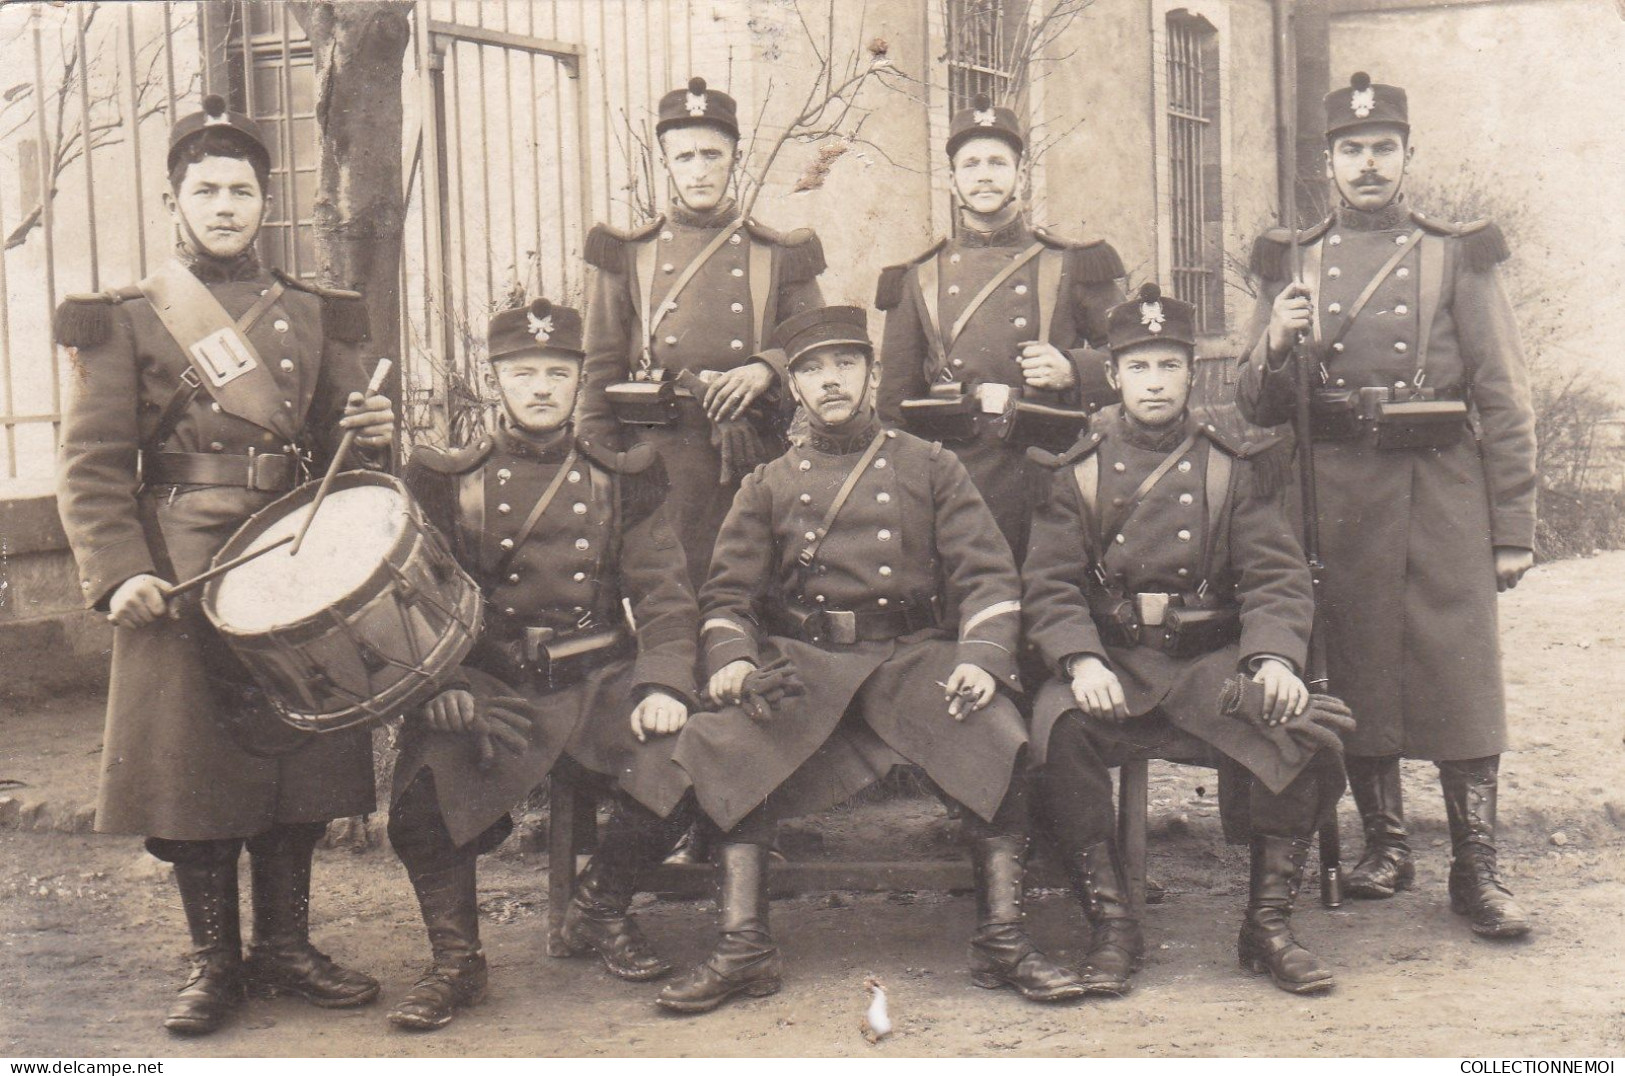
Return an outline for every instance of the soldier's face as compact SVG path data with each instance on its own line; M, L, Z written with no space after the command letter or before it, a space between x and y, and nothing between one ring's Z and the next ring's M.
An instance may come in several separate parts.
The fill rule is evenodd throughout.
M798 402L827 426L840 425L855 416L867 394L870 368L869 357L857 347L831 346L819 349L797 360L791 375L792 392Z
M1144 425L1161 426L1176 420L1184 411L1189 396L1193 367L1185 345L1169 341L1144 343L1128 349L1113 360L1114 381L1121 391L1125 412Z
M1405 172L1414 150L1409 146L1403 129L1392 125L1373 125L1352 130L1335 138L1327 154L1327 177L1333 180L1343 199L1355 208L1368 211L1384 208L1398 195Z
M727 195L736 155L736 142L722 131L710 126L691 126L669 130L661 136L663 160L677 197L691 210L702 212L715 208Z
M976 213L986 216L997 214L1012 200L1019 178L1019 156L1011 145L1002 139L990 137L970 138L959 146L951 160L951 173L955 189L963 204Z
M556 430L569 420L574 409L580 377L580 359L543 353L536 355L500 359L494 366L494 377L510 421L526 432L544 434Z
M164 195L165 204L175 222L183 225L182 235L204 253L223 259L235 258L249 248L258 232L267 203L251 162L236 158L207 156L188 167L178 188Z

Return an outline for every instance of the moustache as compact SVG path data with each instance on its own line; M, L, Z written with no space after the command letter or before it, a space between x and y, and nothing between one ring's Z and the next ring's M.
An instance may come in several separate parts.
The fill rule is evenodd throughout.
M1355 187L1377 187L1386 186L1389 182L1384 178L1374 174L1363 174L1355 182Z

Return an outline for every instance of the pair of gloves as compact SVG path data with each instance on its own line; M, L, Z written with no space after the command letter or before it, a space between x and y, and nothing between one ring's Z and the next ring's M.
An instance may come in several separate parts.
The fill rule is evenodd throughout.
M1349 707L1340 699L1331 695L1311 693L1309 705L1302 714L1290 717L1280 726L1267 725L1264 685L1239 672L1227 680L1221 693L1220 710L1222 714L1244 720L1273 734L1283 733L1311 753L1323 749L1343 751L1343 738L1354 731L1356 722Z
M806 689L789 658L781 657L767 665L758 667L745 677L740 705L752 720L760 722L770 719L772 712L784 699L805 694Z

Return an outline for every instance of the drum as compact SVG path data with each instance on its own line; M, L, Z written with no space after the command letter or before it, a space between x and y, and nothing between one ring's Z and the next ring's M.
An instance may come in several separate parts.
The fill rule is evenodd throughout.
M481 627L482 600L478 587L462 569L400 482L385 474L355 470L337 475L296 556L284 545L207 583L202 608L225 642L277 705L281 718L298 729L327 732L378 722L414 708L433 696L445 675L466 655ZM309 512L319 482L304 484L250 517L215 556L214 564L224 563L297 532Z

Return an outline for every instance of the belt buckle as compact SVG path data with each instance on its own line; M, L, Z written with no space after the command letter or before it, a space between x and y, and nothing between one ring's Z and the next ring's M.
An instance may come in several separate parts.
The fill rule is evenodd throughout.
M1137 616L1141 624L1146 627L1158 627L1164 624L1172 595L1166 593L1146 592L1134 594L1134 602Z
M1009 409L1013 392L1012 385L996 382L984 382L975 386L980 412L991 415L1001 415Z
M249 490L261 492L280 492L280 484L273 484L267 470L263 465L264 461L282 458L273 453L260 453L251 447L248 451L246 485Z
M824 617L829 642L838 645L852 645L858 641L857 616L855 611L843 610L837 611L825 610Z

